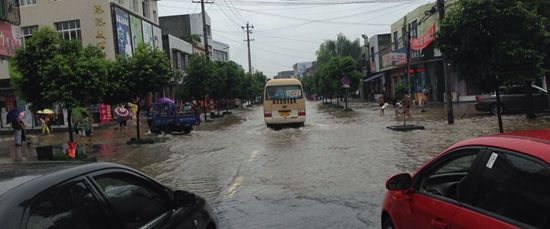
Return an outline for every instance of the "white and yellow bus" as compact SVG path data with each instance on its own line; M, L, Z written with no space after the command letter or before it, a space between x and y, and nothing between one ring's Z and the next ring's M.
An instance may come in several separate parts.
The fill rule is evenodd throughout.
M300 81L295 79L273 79L266 83L264 91L264 99L263 103L264 109L264 119L268 127L276 125L290 124L303 125L306 119L305 99L302 86Z

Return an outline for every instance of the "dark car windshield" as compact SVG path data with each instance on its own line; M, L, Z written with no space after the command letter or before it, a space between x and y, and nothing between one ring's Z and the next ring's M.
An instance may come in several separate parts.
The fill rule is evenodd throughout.
M266 89L266 100L279 99L300 99L303 97L302 93L302 89L300 85L285 85L281 86L268 86Z

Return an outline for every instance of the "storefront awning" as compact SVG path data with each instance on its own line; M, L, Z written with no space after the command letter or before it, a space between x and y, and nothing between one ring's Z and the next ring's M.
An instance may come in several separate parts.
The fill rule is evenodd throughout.
M376 79L381 77L385 75L385 73L379 73L377 74L376 74L364 80L364 82L368 82Z

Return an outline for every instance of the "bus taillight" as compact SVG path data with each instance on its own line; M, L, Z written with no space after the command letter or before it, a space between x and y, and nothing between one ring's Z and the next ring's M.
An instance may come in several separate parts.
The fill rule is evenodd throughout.
M298 116L306 116L306 114L305 110L302 110L298 111Z
M264 112L264 117L268 118L272 117L272 116L271 112Z

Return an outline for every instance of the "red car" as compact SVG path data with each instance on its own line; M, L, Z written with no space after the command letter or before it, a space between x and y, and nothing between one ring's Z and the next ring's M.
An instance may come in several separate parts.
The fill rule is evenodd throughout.
M550 130L540 130L522 131L476 138L460 142L448 148L422 167L412 176L408 174L401 174L391 177L385 185L388 190L384 199L382 214L382 228L448 228L452 229L475 228L485 229L528 228L550 228Z

